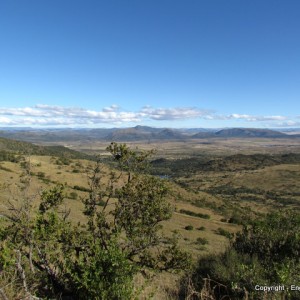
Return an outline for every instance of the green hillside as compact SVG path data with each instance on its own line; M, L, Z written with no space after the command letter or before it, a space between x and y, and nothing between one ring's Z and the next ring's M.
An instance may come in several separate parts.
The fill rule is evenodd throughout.
M32 143L15 140L0 137L0 150L2 154L2 157L5 157L5 152L7 156L11 156L12 154L19 155L43 155L50 156L63 157L71 159L93 159L93 157L89 155L73 150L67 148L62 146L43 146L32 144Z

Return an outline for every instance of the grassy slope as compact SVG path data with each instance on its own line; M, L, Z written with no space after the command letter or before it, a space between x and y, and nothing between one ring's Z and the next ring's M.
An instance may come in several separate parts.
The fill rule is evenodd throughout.
M184 247L195 254L199 254L199 247L194 243L197 237L206 237L209 241L205 251L212 249L220 252L223 248L222 243L227 240L223 237L215 234L214 230L219 227L227 228L230 224L220 222L222 216L210 210L193 206L184 199L197 199L196 195L170 182L171 188L175 195L179 195L179 197L171 196L170 200L174 207L178 211L183 208L210 215L211 219L207 220L190 216L176 212L173 216L171 220L165 223L166 233L169 234L176 229L179 233L181 237L181 243ZM33 174L31 185L31 194L35 194L57 182L66 183L66 193L69 197L71 192L78 194L78 199L66 198L66 204L71 210L71 218L77 221L85 221L81 213L83 206L80 200L81 197L87 196L86 192L79 191L72 188L76 185L88 188L86 170L87 167L92 165L92 162L84 160L73 160L70 165L58 165L48 156L32 156L30 159L32 165L31 170ZM16 184L19 180L22 170L19 163L6 162L2 162L1 165L4 169L0 170L0 177L2 183L10 186L11 194L6 191L2 192L0 198L1 203L4 203L12 193L16 193ZM205 226L206 230L202 232L197 230L188 231L183 228L188 225L192 225L196 228L201 226ZM79 173L73 173L75 169ZM44 173L44 176L38 176ZM80 163L80 168L77 164ZM4 170L9 169L10 171Z
M26 142L9 139L0 137L0 151L5 151L12 152L17 154L26 155L45 155L50 156L63 157L77 159L92 159L93 157L78 151L72 150L60 145L48 146L41 146Z
M240 229L239 225L222 222L221 219L229 218L234 211L243 211L247 206L247 214L251 210L260 213L281 206L292 204L284 203L284 199L292 199L300 202L300 189L299 185L300 173L300 164L289 161L289 163L272 165L254 169L249 168L236 171L221 170L217 168L207 171L197 169L192 172L182 173L176 180L180 185L171 181L169 184L173 192L169 200L173 204L175 211L171 220L164 222L164 232L169 235L175 230L179 233L181 246L188 250L195 259L204 254L223 251L228 243L228 239L216 232L220 227L232 233ZM60 152L60 148L55 148L55 153L51 152L50 156L44 155L46 152L36 152L43 155L32 155L30 159L32 166L32 186L30 194L35 196L37 202L39 192L57 182L66 183L67 187L66 191L68 197L72 192L77 194L77 199L66 198L66 206L71 209L71 220L85 222L81 212L83 208L80 198L87 196L88 193L72 189L76 185L88 188L86 170L94 162L80 159L72 159L69 165L57 165L57 159L50 157ZM4 205L8 199L12 200L14 194L17 202L21 197L17 192L16 185L19 181L22 170L20 163L0 162L0 178L2 187L9 186L2 190L0 196L1 210L5 210ZM187 149L181 148L176 144L167 143L160 146L158 156L163 153L169 158L188 157L196 153L194 147ZM162 274L147 290L146 294L157 289L157 295L162 298L168 285L174 289L174 282L179 278L172 275ZM197 213L208 214L211 219L206 219L190 216L179 211L183 209ZM18 144L14 141L8 147L4 138L6 149L17 151L20 146L24 147L24 143ZM197 244L197 238L207 238L208 244L204 246ZM230 166L234 169L242 164L237 161L231 161ZM195 228L189 231L184 228L190 224ZM167 153L161 150L164 146L171 151ZM0 139L0 146L3 150L3 139ZM153 145L145 145L146 148L152 148ZM204 227L204 230L196 230L200 227ZM222 148L219 153L224 153Z

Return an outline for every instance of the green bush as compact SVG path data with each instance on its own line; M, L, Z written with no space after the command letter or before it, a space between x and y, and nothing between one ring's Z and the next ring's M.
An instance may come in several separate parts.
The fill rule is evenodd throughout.
M185 225L185 230L186 230L190 231L194 229L195 228L191 225L187 225L186 227Z
M45 178L45 173L43 172L37 172L37 177L41 179Z
M234 214L229 218L228 223L239 224L237 225L242 225L245 221L244 217L240 214Z
M300 216L299 212L288 210L269 214L262 218L258 219L243 227L243 231L237 234L235 239L225 253L220 255L211 255L200 259L197 267L193 275L193 282L196 288L200 290L204 288L211 293L211 299L219 299L226 297L233 299L264 299L264 293L255 290L255 285L266 285L270 286L278 284L288 286L296 282L300 282ZM277 294L278 299L298 299L298 295L287 290ZM219 228L219 233L224 232ZM205 281L202 278L210 278Z
M16 154L3 150L0 150L0 161L7 161L11 162L16 163L20 162L22 159L22 157L18 155L14 155Z
M205 245L209 243L207 239L206 238L198 237L196 241L196 244L203 245Z
M56 159L55 163L58 165L70 165L71 161L69 158L63 157L58 157L60 158Z
M197 228L197 230L202 231L206 230L205 229L205 227L203 226L201 226Z
M0 165L0 169L8 172L14 172L9 168L5 167L2 165Z
M76 200L78 198L78 194L76 192L72 192L69 194L69 198L72 199Z
M191 211L183 209L179 209L181 210L179 212L184 214L192 216L206 219L210 219L210 216L207 214L198 213Z
M81 186L75 185L74 184L73 189L85 192L90 192L91 190L92 189Z
M224 229L219 227L216 231L217 234L224 236L228 238L232 238L233 235L228 231Z
M0 227L0 281L3 275L19 294L11 299L36 297L46 299L88 299L103 300L110 299L123 300L135 298L133 286L133 279L136 274L147 269L154 271L178 271L189 266L191 257L179 248L176 235L168 238L162 234L162 222L170 219L172 214L171 206L167 200L168 188L164 180L144 174L147 157L152 153L131 151L127 146L113 143L107 149L112 155L116 164L122 171L124 176L122 182L113 170L108 174L101 171L102 164L98 160L89 176L89 189L83 188L88 192L83 199L85 226L77 225L68 218L70 212L66 209L62 209L65 194L64 190L65 186L60 184L42 192L38 207L33 201L34 197L27 193L30 187L30 165L24 165L25 171L22 175L21 189L22 197L16 207L11 204L12 208L8 213L7 218ZM77 194L71 191L70 196L75 198Z

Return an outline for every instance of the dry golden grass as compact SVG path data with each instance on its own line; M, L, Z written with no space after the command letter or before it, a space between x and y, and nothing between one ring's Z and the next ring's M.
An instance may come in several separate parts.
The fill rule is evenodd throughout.
M245 172L241 174L237 174L235 177L235 185L243 185L247 182L247 186L264 190L269 190L273 189L278 190L283 190L295 192L300 192L299 179L300 181L300 165L286 164L282 165L279 165L268 167L250 172Z
M41 191L55 185L55 182L66 183L66 199L65 203L66 207L71 209L71 219L82 222L86 221L85 220L82 213L83 209L83 205L80 199L86 197L88 193L72 189L76 185L88 188L88 179L85 169L93 163L84 160L74 161L69 165L56 165L50 157L46 156L30 156L31 170L35 175L31 176L31 186L28 194L32 195L33 199L37 204ZM181 244L187 249L195 254L199 253L198 246L194 243L197 237L203 237L208 238L209 242L207 246L207 250L222 251L224 242L226 246L226 238L215 234L214 231L219 227L229 228L231 231L232 225L220 222L221 216L208 209L195 207L187 202L198 198L198 196L181 188L170 182L169 186L174 195L180 195L181 200L173 196L169 199L176 210L185 209L205 214L209 214L212 217L208 220L193 217L175 212L171 220L164 223L166 235L170 235L175 230L179 231L181 238ZM8 199L21 197L17 185L23 170L18 163L4 162L2 164L5 168L9 168L11 172L0 170L0 176L2 184L9 186L9 189L3 190L0 199L1 204L4 206ZM195 228L191 233L183 228L188 225L193 225ZM76 173L72 172L76 163L80 163L81 167L75 167L82 172ZM68 197L72 191L78 195L77 199L71 199ZM200 232L196 228L203 226L207 227L206 231ZM45 175L44 179L39 179L37 174L44 173ZM105 173L108 169L104 167Z
M246 154L263 153L269 154L274 153L300 152L299 139L291 139L253 138L210 138L208 139L190 139L179 141L166 141L162 140L158 141L147 141L126 142L126 144L133 148L137 147L144 150L157 149L157 157L178 158L178 156L185 157L189 157L193 155L203 154L212 155L230 155L240 153ZM59 144L74 150L77 150L92 154L108 154L105 150L109 143L106 141L94 141L82 143L81 141L66 144L63 142L55 142L55 144ZM51 143L41 143L47 145L51 145Z

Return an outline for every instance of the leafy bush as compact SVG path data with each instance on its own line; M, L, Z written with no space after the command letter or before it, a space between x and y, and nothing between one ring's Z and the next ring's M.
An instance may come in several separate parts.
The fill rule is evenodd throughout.
M228 231L224 229L219 227L216 231L217 234L224 236L228 238L232 238L232 234Z
M190 231L194 229L195 228L191 225L187 225L186 227L185 225L185 230L186 230Z
M127 146L113 143L108 148L119 167L127 176L122 178L113 171L109 172L109 181L98 160L89 177L89 193L83 200L86 226L76 225L68 219L69 211L60 209L64 199L64 185L58 185L42 192L38 210L33 203L33 197L28 195L30 180L30 168L25 169L23 179L23 198L10 210L5 223L0 228L0 275L5 275L17 290L22 290L27 299L37 297L47 299L101 299L134 299L133 281L134 275L145 269L154 270L177 271L187 267L190 261L189 255L178 247L177 238L163 236L161 232L161 222L170 219L172 211L166 197L168 190L165 181L142 173L145 169L146 159L151 153L131 151Z
M258 219L243 227L243 231L237 234L236 238L224 254L218 255L211 255L203 258L199 261L198 266L193 275L193 282L195 287L199 290L203 288L210 292L210 299L219 299L226 297L233 299L243 299L247 297L250 299L266 299L264 293L255 290L255 285L266 285L270 286L278 284L288 286L296 282L300 282L300 216L299 212L289 210L269 214L263 218ZM286 290L277 294L278 299L298 299L298 295Z
M11 162L16 163L20 162L22 159L23 158L19 155L17 155L13 153L3 150L0 150L0 161L7 161Z
M181 210L178 212L192 216L206 219L210 219L210 216L207 214L198 213L191 211L183 209L179 209Z
M62 157L57 158L55 163L58 165L70 165L71 161L69 158L61 156Z
M196 241L196 244L203 245L205 245L209 243L207 239L206 238L198 237Z
M4 167L4 166L0 164L0 169L5 171L8 172L13 172L10 168Z
M72 199L76 200L78 198L78 194L76 192L72 192L69 194L69 198Z
M231 223L240 225L244 224L245 220L244 216L243 216L240 214L234 213L236 214L234 214L229 218L228 223Z
M201 226L197 228L197 230L202 231L206 230L205 229L205 227L203 226Z
M74 184L73 189L85 192L90 192L91 191L90 188L88 188L81 186L75 185Z
M36 174L38 178L42 179L45 178L45 173L43 172L39 172Z

